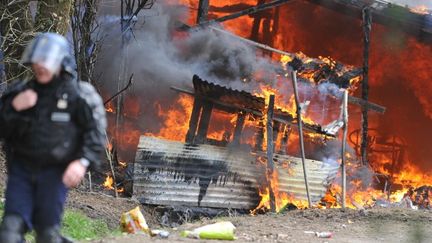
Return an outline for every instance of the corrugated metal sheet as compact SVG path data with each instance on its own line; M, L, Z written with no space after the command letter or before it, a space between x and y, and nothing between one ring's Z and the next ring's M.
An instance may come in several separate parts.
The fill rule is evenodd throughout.
M142 136L138 147L134 169L134 176L133 193L142 203L158 205L173 205L196 206L220 208L250 209L255 208L259 202L258 188L265 182L265 166L257 161L257 156L246 151L242 151L238 148L228 148L209 145L192 145L152 137ZM301 161L296 157L277 155L275 159L279 176L280 191L290 193L302 199L306 198ZM336 174L338 167L332 167L319 161L307 160L312 198L314 202L318 202L325 193L327 187Z
M265 106L265 102L264 98L255 96L250 93L243 91L236 90L232 89L209 82L201 79L196 75L193 76L193 82L195 93L201 96L218 100L224 103L230 104L237 107L253 110L260 113L264 110Z
M306 191L303 171L302 162L300 158L284 155L276 155L275 157L277 172L278 170L279 187L279 191L294 195L296 199L307 200L307 196ZM339 167L337 164L327 164L320 161L306 159L306 163L308 174L309 188L311 196L311 201L314 203L318 202L326 194L327 189L336 177ZM287 164L288 168L280 165Z

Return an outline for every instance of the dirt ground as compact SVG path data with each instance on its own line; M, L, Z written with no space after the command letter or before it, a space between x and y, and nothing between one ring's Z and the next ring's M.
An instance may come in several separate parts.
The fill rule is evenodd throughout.
M197 222L185 224L176 229L165 229L171 232L169 239L153 238L143 235L128 235L107 239L92 241L95 243L131 243L147 241L162 242L218 242L214 241L193 240L182 238L178 235L182 229L192 229L206 224L224 220L230 220L236 227L237 242L347 242L351 243L376 242L405 242L409 243L418 242L432 242L432 211L417 211L402 209L374 209L365 211L336 209L326 210L312 210L297 210L278 215L272 214L253 216L247 215L214 219L205 219ZM319 238L312 234L304 233L305 231L332 232L334 237L328 239ZM158 228L157 225L150 225L149 227Z
M223 220L230 221L236 226L236 242L347 242L351 243L376 242L404 242L408 243L425 242L432 242L432 210L417 210L395 208L389 209L383 208L366 210L336 209L320 210L316 209L310 210L295 210L280 214L267 214L254 216L248 215L233 215L229 217L223 217L212 219L203 219L193 222L188 222L176 228L165 228L160 225L155 213L151 207L141 206L144 215L151 229L161 229L171 232L167 239L156 237L151 238L146 235L126 235L91 241L91 243L134 243L151 241L152 242L219 242L212 240L194 240L180 237L180 232ZM129 198L114 198L103 191L90 193L82 189L71 190L67 203L67 208L80 211L92 218L104 220L112 230L117 229L119 225L119 218L122 213L140 205L137 201ZM313 234L305 233L305 231L324 232L333 232L333 238L319 238ZM6 178L4 165L0 162L0 187L4 188Z

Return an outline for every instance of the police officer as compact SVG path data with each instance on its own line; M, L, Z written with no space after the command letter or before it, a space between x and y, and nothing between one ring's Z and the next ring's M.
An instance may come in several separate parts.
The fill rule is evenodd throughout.
M0 137L3 141L7 159L8 175L5 210L3 220L0 229L0 243L14 243L23 242L23 235L30 230L35 229L36 233L36 243L62 243L64 239L60 234L60 226L63 209L68 189L78 185L84 176L88 167L98 165L103 150L106 125L105 111L100 97L95 90L89 83L76 81L74 58L71 53L67 40L60 35L52 33L41 33L25 49L21 62L32 69L35 76L34 80L18 82L8 89L0 99Z

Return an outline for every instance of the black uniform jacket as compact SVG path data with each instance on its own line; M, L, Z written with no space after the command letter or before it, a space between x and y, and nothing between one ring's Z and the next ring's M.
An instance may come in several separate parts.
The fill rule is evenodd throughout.
M66 165L76 159L85 158L89 160L92 166L98 166L104 147L106 123L105 112L101 99L94 88L89 83L78 82L73 78L63 74L63 78L57 78L45 85L41 85L34 80L26 82L18 82L12 85L3 95L0 99L0 138L4 139L8 154L8 160L25 162L35 166L56 165ZM18 112L11 105L13 99L17 94L27 89L32 89L37 93L38 97L36 105L30 109Z

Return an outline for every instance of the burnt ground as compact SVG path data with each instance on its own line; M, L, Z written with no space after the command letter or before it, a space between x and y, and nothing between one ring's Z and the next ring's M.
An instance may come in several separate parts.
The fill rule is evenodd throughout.
M216 241L193 240L180 237L179 234L182 230L191 229L222 220L231 221L236 227L237 242L347 242L351 243L362 242L432 242L432 211L426 210L415 210L394 208L390 209L373 209L360 211L348 209L310 210L294 210L279 214L268 214L253 216L232 214L227 217L220 217L212 219L205 218L192 222L187 222L175 228L165 228L159 224L159 217L151 207L141 206L144 215L151 229L163 229L169 231L170 235L168 239L162 239L157 237L151 238L145 235L125 235L90 241L94 243L135 243L148 241L161 242L218 242ZM127 198L114 198L103 191L94 193L87 192L80 188L71 191L67 204L67 208L80 211L92 218L105 221L112 230L118 229L120 215L125 212L139 205L137 201ZM318 238L313 234L308 234L303 231L333 232L333 237L329 239ZM0 187L3 188L6 177L4 163L0 165Z
M374 209L365 211L334 209L329 210L297 210L278 215L270 214L254 216L247 215L213 219L205 219L195 222L182 225L177 230L167 229L171 234L168 239L152 238L151 241L160 242L218 242L214 241L192 240L179 237L179 232L184 229L190 229L222 220L230 220L237 228L236 236L238 237L238 242L347 242L352 243L359 242L405 242L409 243L416 242L432 242L432 211L416 211L404 209ZM95 243L99 242L110 243L118 242L121 243L136 243L150 240L148 236L142 235L126 235L107 239L92 241ZM319 238L312 234L307 234L303 231L329 231L334 233L333 237L329 239L325 239Z

